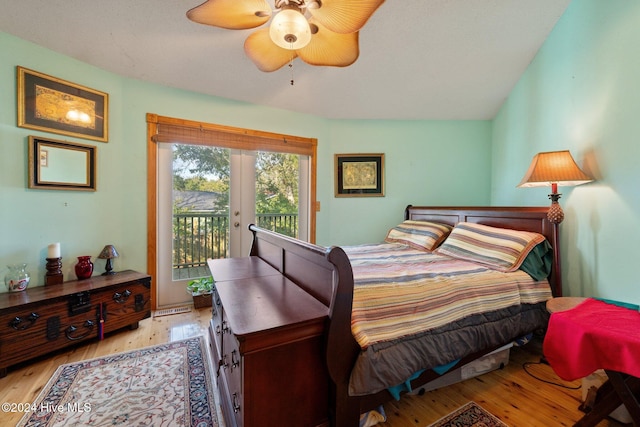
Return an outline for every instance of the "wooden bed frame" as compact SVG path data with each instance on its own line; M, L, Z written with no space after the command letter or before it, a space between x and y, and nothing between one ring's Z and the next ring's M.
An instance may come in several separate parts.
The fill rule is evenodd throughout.
M253 243L250 255L259 257L277 269L290 280L320 301L327 307L328 312L326 329L326 361L331 383L330 407L328 411L331 424L338 427L354 427L358 425L359 415L392 399L391 394L385 390L368 396L349 396L348 389L351 370L361 349L351 334L351 319L353 288L353 274L348 257L340 247L324 248L252 226L248 227L253 232ZM536 232L545 236L554 249L553 267L549 279L554 297L562 295L560 260L558 246L558 227L547 220L548 207L423 207L410 205L405 210L405 219L434 221L454 225L460 222L472 222L491 226ZM440 376L433 371L428 370L410 383L415 389ZM490 348L462 359L458 365L463 365L495 349Z

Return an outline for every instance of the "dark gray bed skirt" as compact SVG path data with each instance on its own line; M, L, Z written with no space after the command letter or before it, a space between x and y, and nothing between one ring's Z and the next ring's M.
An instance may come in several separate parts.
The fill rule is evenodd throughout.
M417 371L437 367L484 349L491 349L508 343L538 329L546 328L549 316L544 303L515 306L479 315L473 315L442 327L389 342L375 344L360 353L351 374L349 394L354 396L371 394L403 383Z

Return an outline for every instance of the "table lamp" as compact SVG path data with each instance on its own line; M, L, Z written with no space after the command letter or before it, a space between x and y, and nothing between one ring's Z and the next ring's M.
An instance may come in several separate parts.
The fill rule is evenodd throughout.
M112 269L112 259L119 256L114 246L112 245L106 245L101 252L98 257L100 259L107 259L105 269L106 271L101 275L111 275L116 273Z
M535 155L525 175L517 187L532 187L551 186L551 194L548 195L552 202L547 215L549 221L554 224L560 224L564 218L564 213L558 201L561 195L557 190L558 186L575 186L587 183L594 179L582 171L575 162L568 150L563 151L545 152L541 152Z

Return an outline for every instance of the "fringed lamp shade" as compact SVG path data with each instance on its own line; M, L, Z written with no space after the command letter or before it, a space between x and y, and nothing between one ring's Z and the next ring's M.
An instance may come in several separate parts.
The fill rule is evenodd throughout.
M561 223L564 218L564 214L558 202L561 195L557 191L557 186L575 186L587 183L594 179L582 171L575 162L568 150L563 151L547 152L542 152L535 155L525 175L517 187L531 187L552 186L551 194L548 195L552 202L548 215L549 221L555 224Z

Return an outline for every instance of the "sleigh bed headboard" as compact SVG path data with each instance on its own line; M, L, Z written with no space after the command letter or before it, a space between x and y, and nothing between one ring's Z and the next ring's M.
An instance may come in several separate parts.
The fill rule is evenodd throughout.
M560 261L558 228L557 224L553 224L547 220L548 207L437 207L415 206L408 205L405 211L405 219L431 221L455 225L460 222L471 222L496 227L535 232L543 235L551 245L554 251L552 270L549 280L554 297L562 296L562 287Z

